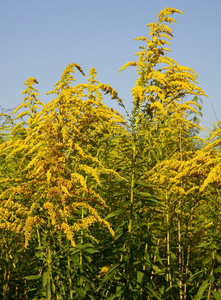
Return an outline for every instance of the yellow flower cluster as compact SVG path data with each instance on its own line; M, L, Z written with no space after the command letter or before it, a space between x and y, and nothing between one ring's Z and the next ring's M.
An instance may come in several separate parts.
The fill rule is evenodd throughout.
M23 92L28 95L19 108L30 106L26 114L32 114L30 123L21 122L13 128L11 138L0 146L6 155L8 160L18 160L19 168L17 175L18 182L22 182L22 186L16 183L17 178L12 181L13 188L6 188L0 196L7 199L1 207L0 213L2 222L0 226L14 231L24 227L25 243L26 248L31 237L32 228L37 224L44 223L45 218L50 219L50 223L55 231L61 230L74 245L74 233L82 228L88 229L92 223L97 222L107 227L112 235L114 233L109 223L100 217L95 207L106 207L105 202L97 190L101 183L100 174L110 174L120 177L116 171L105 168L98 158L102 152L97 153L97 146L101 138L109 140L114 129L120 130L125 122L124 118L117 112L104 105L102 93L107 93L114 99L120 101L117 92L108 85L99 83L96 79L96 70L92 68L90 72L90 77L86 84L81 84L71 87L75 67L84 75L82 68L75 64L70 64L65 70L60 80L55 85L55 89L49 93L58 95L55 99L44 105L41 111L37 112L34 105L41 102L36 99L37 91L32 85L37 82L34 78L30 78L26 81L27 89ZM73 221L73 214L77 209L88 210L87 216L77 223ZM25 133L24 138L20 138L21 131ZM17 204L21 206L16 214Z
M136 84L132 91L135 103L140 102L140 106L147 98L151 103L151 111L156 113L160 118L160 114L167 115L164 103L167 105L175 100L179 102L183 95L190 94L199 96L202 95L206 96L202 89L197 86L197 74L192 69L178 65L173 59L165 55L170 49L163 46L164 45L170 45L167 40L171 40L172 35L172 31L170 27L163 23L171 24L176 21L172 18L167 16L177 13L183 13L177 9L169 8L168 7L158 14L159 19L157 23L151 23L146 26L149 27L151 39L142 36L135 39L143 41L147 43L147 48L140 46L141 50L135 54L139 57L137 62L129 62L123 66L120 70L121 71L129 66L137 66L137 72L139 76L136 82ZM181 109L186 110L191 108L186 106L186 107ZM160 68L157 68L159 64Z
M182 14L182 12L180 10L168 7L167 6L164 10L160 11L160 13L158 15L159 20L160 20L165 17L169 15L173 15L175 12L178 13ZM175 19L174 22L176 22Z
M42 221L40 221L38 216L28 216L25 222L25 226L24 226L23 230L25 237L25 243L24 247L26 248L28 245L29 241L31 237L31 233L33 226L37 224L42 223Z
M66 234L68 240L70 240L73 247L77 246L76 245L75 241L74 240L74 235L73 230L67 223L63 222L61 225L61 229L64 233L65 234ZM80 230L80 225L79 228L75 228L75 232L78 232L76 231Z

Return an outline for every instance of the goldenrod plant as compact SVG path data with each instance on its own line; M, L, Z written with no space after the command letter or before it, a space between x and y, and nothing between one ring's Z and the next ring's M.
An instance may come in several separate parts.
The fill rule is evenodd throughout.
M37 99L39 91L33 86L39 82L33 77L26 81L25 99L12 114L2 114L0 153L0 256L0 298L5 299L195 299L221 299L220 214L220 128L213 132L209 141L200 138L201 97L207 96L198 85L197 75L191 68L182 66L169 56L172 33L171 25L176 22L173 15L182 11L168 7L159 13L157 22L148 24L149 36L135 38L139 43L144 42L136 54L137 60L125 64L120 71L132 65L137 73L137 80L131 91L133 99L131 112L125 102L109 84L99 83L95 68L91 69L86 83L76 83L74 76L75 69L85 76L81 67L74 63L68 65L54 89L47 94L54 95L54 99L45 104ZM113 100L125 110L125 117L112 108ZM104 93L110 96L110 106L103 104Z
M127 63L120 71L129 66L135 66L138 76L135 86L132 90L133 98L133 107L130 119L130 132L128 136L131 145L127 147L130 168L128 173L130 184L130 212L128 216L128 232L129 236L126 273L127 299L131 299L131 293L141 291L140 297L145 297L151 292L156 295L157 291L150 286L142 287L145 280L147 266L141 264L141 258L137 253L136 246L132 251L132 236L139 237L143 246L143 252L139 254L143 257L147 253L156 257L156 255L150 246L155 239L156 243L161 243L166 238L167 242L165 252L167 256L163 258L167 261L166 271L168 284L165 288L171 289L169 297L175 294L174 289L178 289L180 298L182 298L183 281L182 277L183 269L182 265L181 224L181 202L177 202L178 210L178 221L179 269L179 286L175 278L175 287L171 273L170 227L171 202L174 203L175 190L168 188L170 179L169 173L165 176L161 175L159 170L163 161L177 159L181 161L189 155L188 153L193 137L189 138L190 129L199 126L188 120L186 113L190 111L197 114L197 101L184 101L184 97L188 95L199 96L206 96L202 89L197 86L197 75L192 69L178 65L173 59L168 57L169 41L172 37L172 31L165 23L172 24L175 20L169 16L181 12L171 8L167 8L158 14L159 19L157 23L148 24L150 31L150 38L140 37L135 40L146 42L147 47L140 46L140 51L136 53L139 60ZM166 224L167 232L166 236L160 231L155 230L151 243L145 242L144 221L148 222L145 230L150 231L149 235L153 234L154 230L147 228L156 224L156 220L161 220L162 224ZM150 202L160 205L156 214L151 213ZM155 260L147 262L153 268L151 278L154 286ZM134 266L140 271L134 272ZM164 274L165 265L164 263L162 274ZM139 224L137 223L138 215L139 211ZM131 261L133 256L136 261ZM145 199L147 205L144 205Z
M24 248L27 248L35 231L39 246L42 249L42 234L46 235L45 239L46 245L47 277L44 283L47 299L54 298L55 286L51 268L53 263L52 250L54 236L64 235L74 249L80 241L82 232L87 232L89 241L90 234L89 227L96 222L107 227L111 235L115 235L109 222L102 218L97 211L96 206L106 207L105 201L97 191L97 187L101 184L99 178L101 174L111 174L115 176L120 176L115 172L105 168L98 158L100 150L97 146L98 138L107 134L125 122L121 116L103 104L101 90L106 90L106 85L99 84L96 80L96 71L92 69L87 84L81 84L73 87L69 86L73 78L71 74L76 66L83 73L79 65L71 64L65 70L60 81L56 85L55 91L50 92L57 94L57 98L47 104L38 113L35 107L37 90L31 87L33 83L38 83L35 79L31 78L26 82L28 89L24 92L29 94L18 108L27 107L25 100L29 100L29 111L22 112L17 118L28 116L27 126L24 126L25 121L18 124L13 129L10 140L1 144L1 154L6 155L5 160L6 164L16 159L18 168L12 179L11 174L2 180L2 184L10 183L10 187L5 189L1 196L1 228L24 235ZM17 138L21 130L26 133L21 138ZM111 90L111 97L117 97L113 90ZM72 291L69 297L73 298ZM29 92L34 89L35 93Z

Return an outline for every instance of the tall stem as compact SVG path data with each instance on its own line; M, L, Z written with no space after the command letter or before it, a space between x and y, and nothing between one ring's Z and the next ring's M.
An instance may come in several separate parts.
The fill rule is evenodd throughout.
M208 293L207 296L207 300L210 300L211 298L212 280L211 282L211 280L213 275L215 264L216 250L213 250L212 257L212 266L210 274L209 287Z
M181 197L179 197L178 210L178 244L179 262L179 294L180 300L183 299L183 295L182 291L183 285L183 280L182 255L182 249L181 232L181 220L182 210L181 212L182 206ZM181 127L180 130L179 138L180 154L180 161L182 161L182 142Z
M166 218L167 224L167 273L168 271L167 276L167 281L169 281L169 286L172 287L172 283L171 270L170 253L170 232L169 215L169 205L167 196L167 192L166 191L167 208Z
M48 272L47 276L48 275L47 283L46 298L47 300L51 300L51 287L52 281L52 268L51 270L52 261L51 244L51 235L50 226L51 226L50 222L50 218L48 216L48 236L47 251L48 255L47 260Z
M80 252L80 264L81 270L82 272L83 264L83 254L81 249ZM81 244L83 244L83 231L81 231ZM83 221L84 215L84 211L82 208L82 216L81 217Z
M188 298L187 297L187 280L189 267L190 257L190 253L192 237L192 230L193 214L193 210L194 206L193 199L192 197L191 205L191 209L190 224L190 234L188 244L187 252L186 267L184 287L184 299Z
M136 115L135 128L133 128L132 139L133 137L132 156L132 171L131 175L130 194L130 209L129 220L128 231L129 239L128 243L127 260L127 273L126 277L127 287L127 299L131 298L130 297L129 288L130 283L131 263L131 249L132 229L133 218L134 202L134 194L135 178L136 158L136 153L137 149L136 148L138 131L138 127L140 115L140 106L138 106L137 114Z
M132 226L133 214L134 196L134 166L133 167L131 179L130 197L130 208L129 223L128 228L129 240L128 244L127 261L127 299L129 299L129 293L130 275L131 255L131 240ZM134 152L135 150L135 144L134 146ZM134 162L132 163L134 164Z
M70 250L70 247L69 242L67 239L66 243L67 247L67 252L68 268L68 274L69 286L70 300L74 299L73 298L73 285L72 281L71 266ZM68 223L68 220L66 216L65 218L65 222Z
M43 253L42 249L41 240L39 229L38 227L36 231L37 231L38 245L40 251L41 249L41 258L43 262ZM42 275L42 266L40 266L39 271L39 275Z
M71 265L70 254L69 247L69 243L67 240L67 250L68 266L68 271L69 283L70 299L72 300L73 298L73 287L72 283L71 270Z

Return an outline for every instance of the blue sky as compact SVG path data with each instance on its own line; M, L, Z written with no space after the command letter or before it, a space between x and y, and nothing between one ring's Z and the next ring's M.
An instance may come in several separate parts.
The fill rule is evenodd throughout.
M176 14L174 18L178 21L172 27L174 36L171 46L172 51L169 55L180 64L191 68L198 73L199 85L211 98L203 98L203 120L202 125L206 127L216 120L211 104L212 103L219 121L221 118L221 99L220 95L221 77L221 60L220 56L221 50L221 0L215 0L208 1L202 0L92 0L37 0L10 0L6 1L0 0L0 63L1 67L0 76L1 87L0 92L0 106L7 108L15 107L20 104L23 98L21 94L25 87L23 84L28 77L36 77L39 83L37 87L40 93L39 100L46 103L52 98L45 96L46 92L52 90L54 83L58 81L65 67L72 62L78 63L87 75L91 67L95 67L98 73L98 80L115 88L128 107L130 107L131 95L130 91L135 83L136 77L135 68L128 69L118 74L118 70L127 62L135 59L134 54L138 51L140 43L133 39L141 35L148 36L148 23L157 21L158 12L167 7L172 7L183 11L182 15ZM115 102L109 101L105 102L111 107L118 108ZM78 82L85 82L80 73L77 77Z

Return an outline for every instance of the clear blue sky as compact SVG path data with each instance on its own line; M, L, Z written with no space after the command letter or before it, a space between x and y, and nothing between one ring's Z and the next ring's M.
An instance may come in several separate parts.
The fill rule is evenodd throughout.
M129 108L131 99L130 91L134 84L136 77L135 67L118 73L121 66L127 62L135 59L134 55L141 44L133 39L141 35L148 36L147 24L157 21L158 12L168 6L181 10L183 15L176 14L175 18L178 22L172 26L174 36L171 46L172 51L170 54L179 64L190 67L197 72L200 85L211 99L203 98L203 126L210 126L211 122L215 122L215 118L211 104L211 100L219 120L221 120L221 98L220 94L221 80L221 0L98 0L13 0L0 0L0 36L1 40L0 47L0 80L1 84L0 95L0 106L7 108L15 107L20 104L23 98L21 94L25 87L23 84L28 77L36 77L39 83L37 87L40 92L39 100L46 104L51 98L44 93L53 89L54 83L58 81L65 67L71 62L79 63L87 75L91 67L95 67L98 73L98 80L111 85L116 89ZM109 105L117 109L116 104L110 100ZM85 80L79 75L77 75L79 82Z

